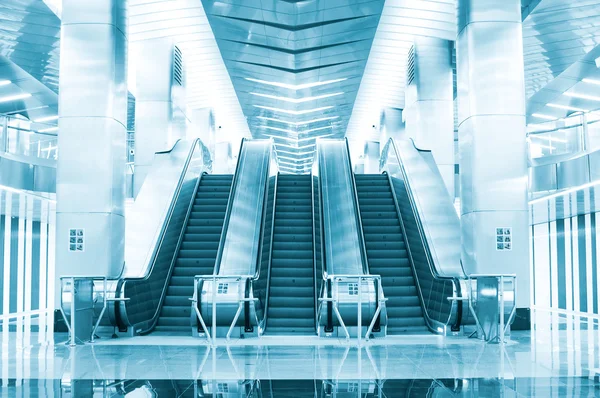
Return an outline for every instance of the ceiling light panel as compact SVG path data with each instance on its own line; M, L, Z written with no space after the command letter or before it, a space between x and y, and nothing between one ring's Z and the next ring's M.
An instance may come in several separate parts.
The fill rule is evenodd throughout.
M340 82L347 80L347 78L342 78L329 80L320 82L316 82L296 85L277 82L271 81L267 81L258 79L250 78L244 78L249 81L267 85L277 87L298 91L296 90L300 90L317 87Z
M250 92L251 95L272 99L278 101L280 101L297 104L302 103L313 101L339 96L345 94L342 92L338 92L326 94L321 95L298 98L285 97L268 94L254 92Z
M315 108L304 110L298 111L278 108L258 105L254 105L254 107L261 109L268 110L274 112L278 112L298 116L296 115L301 115L328 110L334 108L334 106L327 106Z

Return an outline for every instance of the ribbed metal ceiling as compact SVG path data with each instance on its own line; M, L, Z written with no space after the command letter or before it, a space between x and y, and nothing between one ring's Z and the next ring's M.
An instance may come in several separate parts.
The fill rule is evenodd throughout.
M1 0L0 5L0 80L12 82L8 84L0 83L0 113L14 114L19 113L34 119L57 115L57 103L59 60L60 19L40 0ZM16 98L8 102L7 98Z
M131 43L148 39L170 37L182 51L184 61L186 65L187 99L188 106L193 109L204 108L212 108L215 115L216 123L222 127L218 132L217 141L229 141L239 144L241 137L249 137L248 125L242 111L220 53L203 7L200 0L129 0L129 16L130 20L129 37Z
M328 0L288 1L234 0L223 1L202 0L205 9L253 137L274 139L280 171L294 173L304 173L311 167L317 137L344 137L384 4L383 0Z

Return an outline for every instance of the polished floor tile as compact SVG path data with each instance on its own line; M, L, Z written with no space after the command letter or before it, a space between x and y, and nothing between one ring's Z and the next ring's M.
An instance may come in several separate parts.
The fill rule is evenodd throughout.
M36 333L12 332L1 335L0 358L1 396L147 396L146 391L154 391L156 396L209 396L278 397L295 396L328 397L332 396L401 397L409 396L512 397L532 396L553 397L573 396L592 397L600 396L600 333L597 322L557 314L535 313L533 331L513 332L506 345L489 344L462 336L412 335L370 340L358 346L356 341L347 342L343 339L319 339L315 337L305 337L292 340L274 337L226 341L220 339L216 347L209 346L206 341L190 337L153 335L133 338L103 339L94 344L72 347L65 344L66 335L43 336Z

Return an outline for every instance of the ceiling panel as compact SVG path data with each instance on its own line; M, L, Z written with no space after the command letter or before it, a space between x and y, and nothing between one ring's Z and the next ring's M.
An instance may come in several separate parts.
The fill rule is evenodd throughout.
M253 137L260 138L274 138L280 167L285 172L306 172L313 160L316 137L344 137L384 4L383 0L346 0L264 1L232 0L224 1L202 0L208 17Z

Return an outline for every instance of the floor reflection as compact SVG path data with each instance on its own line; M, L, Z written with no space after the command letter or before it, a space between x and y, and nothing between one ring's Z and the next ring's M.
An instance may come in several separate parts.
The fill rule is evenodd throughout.
M399 379L377 380L269 380L255 379L233 380L71 380L28 380L19 384L14 380L10 380L1 387L2 396L13 397L180 397L260 398L264 397L299 398L303 397L324 398L337 397L341 398L360 397L366 398L385 397L525 397L533 396L548 397L600 397L600 381L583 378L517 378L510 380L475 378L477 379Z

